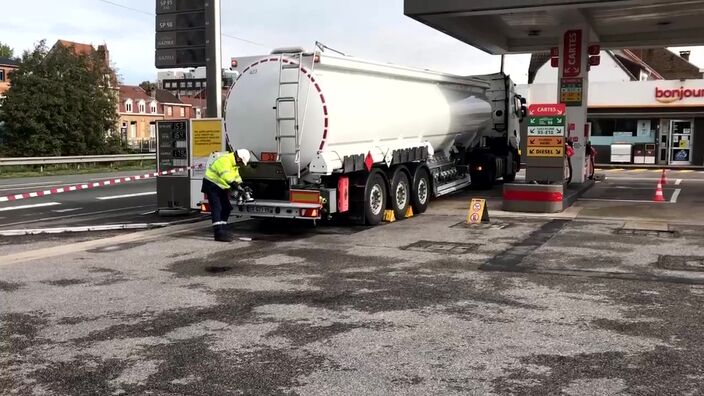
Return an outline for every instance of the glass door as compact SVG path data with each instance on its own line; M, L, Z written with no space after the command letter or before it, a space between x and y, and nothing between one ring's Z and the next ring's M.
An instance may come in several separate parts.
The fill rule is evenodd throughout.
M693 120L672 120L670 124L670 165L691 165L692 155Z

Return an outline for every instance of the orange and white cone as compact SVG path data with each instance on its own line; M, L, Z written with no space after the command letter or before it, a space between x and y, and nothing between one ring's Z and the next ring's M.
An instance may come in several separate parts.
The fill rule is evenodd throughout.
M657 186L654 198L653 199L654 202L664 202L665 200L663 193L663 189L661 181L659 181L657 185Z
M668 184L666 176L666 169L664 169L662 170L661 179L661 183L664 187L665 186Z

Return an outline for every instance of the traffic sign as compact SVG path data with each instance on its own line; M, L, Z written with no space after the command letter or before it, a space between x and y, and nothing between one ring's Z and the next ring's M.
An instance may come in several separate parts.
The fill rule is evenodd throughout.
M537 126L533 127L528 127L528 136L556 136L560 137L564 136L565 128L564 126Z
M529 126L565 126L565 116L559 116L557 117L529 117Z
M528 157L564 157L564 146L559 146L557 147L528 147L527 149L528 153Z
M545 147L564 146L564 137L529 137L527 147Z

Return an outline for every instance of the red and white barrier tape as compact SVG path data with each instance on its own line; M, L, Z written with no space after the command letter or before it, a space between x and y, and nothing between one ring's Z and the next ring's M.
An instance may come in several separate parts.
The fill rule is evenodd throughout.
M113 185L121 184L126 182L149 179L154 177L167 175L190 170L194 167L188 167L186 168L180 168L167 171L155 172L142 175L131 176L88 183L84 183L67 186L29 193L13 194L5 196L0 196L0 202L6 202L39 197L89 189ZM202 168L201 164L198 168Z

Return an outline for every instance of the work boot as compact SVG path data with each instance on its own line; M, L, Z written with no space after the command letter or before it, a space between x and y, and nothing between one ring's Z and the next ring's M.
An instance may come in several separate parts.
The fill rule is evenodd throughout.
M215 225L217 226L213 226L214 232L214 240L220 242L232 242L233 240L232 236L231 236L227 230L225 225Z

